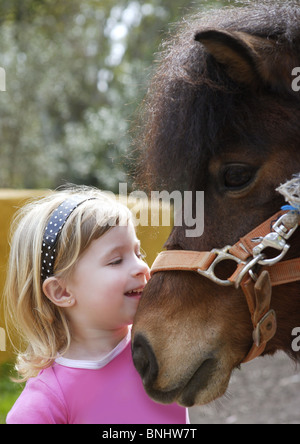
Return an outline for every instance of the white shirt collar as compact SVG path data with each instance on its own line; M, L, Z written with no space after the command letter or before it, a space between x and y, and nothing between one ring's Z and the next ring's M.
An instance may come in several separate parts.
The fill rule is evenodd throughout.
M82 360L75 360L67 358L60 356L55 360L55 364L56 363L63 366L72 368L89 369L95 370L103 368L105 366L119 355L127 346L131 340L131 328L129 328L127 335L123 339L114 349L105 356L98 361Z

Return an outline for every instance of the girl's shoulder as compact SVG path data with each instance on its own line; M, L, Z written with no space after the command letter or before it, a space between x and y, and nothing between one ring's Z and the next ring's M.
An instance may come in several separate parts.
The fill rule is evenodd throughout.
M7 424L34 424L63 423L67 423L67 411L64 397L62 392L53 367L49 367L41 371L38 376L31 378L27 381L26 386L9 413L6 420Z

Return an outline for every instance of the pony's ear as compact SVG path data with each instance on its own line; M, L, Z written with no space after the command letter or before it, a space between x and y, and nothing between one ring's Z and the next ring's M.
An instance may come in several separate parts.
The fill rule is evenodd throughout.
M196 33L195 40L201 42L209 53L220 63L224 66L228 74L235 82L246 85L256 87L263 84L279 89L291 88L292 78L291 73L293 66L292 58L285 52L280 51L275 40L254 36L243 32L218 30L214 29L207 29L207 30Z

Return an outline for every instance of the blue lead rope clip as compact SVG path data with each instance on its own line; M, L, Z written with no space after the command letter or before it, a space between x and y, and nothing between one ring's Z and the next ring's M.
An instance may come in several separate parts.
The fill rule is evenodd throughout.
M286 211L294 211L298 213L299 215L300 213L300 209L298 208L296 208L290 205L285 205L281 207L281 210Z

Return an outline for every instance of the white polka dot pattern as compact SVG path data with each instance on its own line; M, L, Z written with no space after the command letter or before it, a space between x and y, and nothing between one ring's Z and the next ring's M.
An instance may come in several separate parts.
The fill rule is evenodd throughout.
M90 200L90 198L75 195L70 198L66 200L56 209L55 209L51 215L45 230L43 238L41 254L41 277L43 281L54 274L54 266L57 242L60 234L68 218L75 209L81 204L87 200Z

